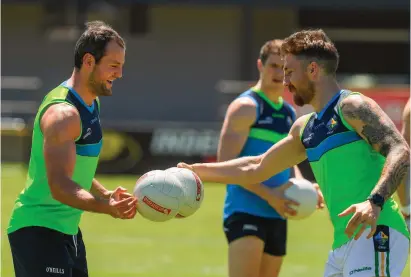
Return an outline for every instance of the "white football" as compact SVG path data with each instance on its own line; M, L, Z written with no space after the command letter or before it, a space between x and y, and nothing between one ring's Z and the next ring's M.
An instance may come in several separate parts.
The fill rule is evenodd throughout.
M299 203L301 205L297 206L292 205L292 208L298 213L294 216L287 215L288 219L296 220L300 220L308 217L316 211L316 206L318 201L318 197L317 192L312 183L309 180L292 178L288 181L292 183L292 185L284 191L286 197L291 199Z
M138 203L137 208L139 214L150 221L161 222L169 220L175 217L184 203L185 199L184 191L180 183L174 175L161 170L154 170L146 173L137 180L133 193L137 198Z
M184 190L186 198L179 211L177 217L181 218L190 216L194 214L200 207L203 201L204 197L204 187L202 182L198 176L193 172L187 169L183 168L172 167L165 171L170 173L178 179Z

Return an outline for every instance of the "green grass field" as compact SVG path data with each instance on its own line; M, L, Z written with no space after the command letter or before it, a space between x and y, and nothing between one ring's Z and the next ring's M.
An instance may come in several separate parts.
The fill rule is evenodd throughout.
M117 220L105 215L86 213L82 218L81 225L87 249L90 276L99 277L155 277L178 277L227 276L227 260L226 256L227 246L221 225L222 208L224 196L224 187L216 185L206 185L204 202L202 207L196 214L189 218L160 223L152 223L138 216L134 220L125 221ZM326 211L318 211L311 218L301 221L290 221L289 226L288 255L285 260L281 277L309 276L322 276L324 266L332 240L332 227L328 219ZM17 165L3 165L1 173L2 242L1 277L14 277L10 251L5 231L8 222L11 209L16 196L23 187L25 180L25 172L23 168ZM136 178L120 176L112 177L98 176L100 181L109 188L113 188L119 185L132 189ZM401 277L409 276L409 262L407 268Z

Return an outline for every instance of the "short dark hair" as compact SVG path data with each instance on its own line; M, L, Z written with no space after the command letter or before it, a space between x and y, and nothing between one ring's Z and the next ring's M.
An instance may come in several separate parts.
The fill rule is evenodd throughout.
M272 54L280 55L280 48L283 42L283 41L279 39L275 39L273 40L267 41L262 47L260 51L259 58L262 62L264 64L265 64L269 56Z
M125 48L125 41L112 27L105 23L101 21L92 21L86 23L86 29L77 41L75 47L74 63L76 68L80 69L82 65L82 60L85 54L88 53L94 56L97 64L105 54L107 44L113 40L117 42L121 47Z
M281 47L281 54L283 55L292 54L299 58L310 60L314 60L318 63L323 66L327 74L335 74L337 70L339 62L339 54L334 44L322 29L315 29L311 30L302 30L291 35L285 39Z

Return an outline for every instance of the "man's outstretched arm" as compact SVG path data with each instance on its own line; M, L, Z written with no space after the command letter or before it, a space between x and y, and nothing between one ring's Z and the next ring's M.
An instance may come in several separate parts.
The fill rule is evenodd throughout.
M233 183L245 186L262 182L274 175L303 161L306 157L306 153L299 137L299 132L307 116L303 116L296 121L287 137L278 142L263 154L258 156L244 157L223 162L213 163L202 163L190 165L180 164L179 167L187 167L196 172L203 181L223 183Z

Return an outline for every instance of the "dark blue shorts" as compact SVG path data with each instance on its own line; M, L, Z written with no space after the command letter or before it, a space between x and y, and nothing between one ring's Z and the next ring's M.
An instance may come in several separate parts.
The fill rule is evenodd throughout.
M224 222L224 230L228 243L246 236L256 236L264 242L264 253L275 256L285 256L286 252L287 228L287 221L283 219L259 217L245 213L236 212L227 218Z
M15 277L57 277L88 277L88 273L86 257L86 252L80 229L77 235L67 235L51 229L43 227L24 227L9 234L8 236L11 249L15 273Z

